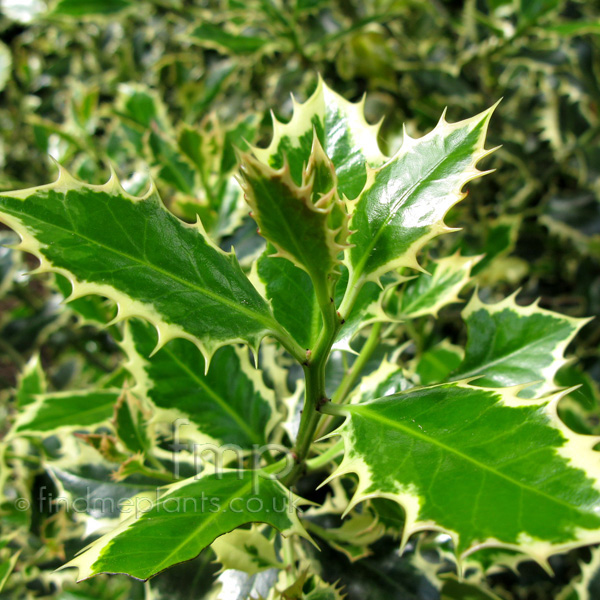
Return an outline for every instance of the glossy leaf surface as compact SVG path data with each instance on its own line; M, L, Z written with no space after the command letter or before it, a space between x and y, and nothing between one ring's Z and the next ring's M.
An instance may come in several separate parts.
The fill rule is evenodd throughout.
M485 390L459 382L413 389L369 402L343 407L325 405L324 410L348 417L337 432L344 439L345 457L335 476L352 472L358 475L360 481L350 506L371 497L389 498L401 504L407 514L403 537L404 543L414 531L431 528L448 532L452 536L458 555L464 555L486 546L515 548L544 563L549 555L571 547L600 540L600 470L597 455L592 449L596 442L595 438L577 435L564 426L555 412L560 394L545 400L522 400L515 395L516 389Z
M0 196L0 218L19 233L23 239L20 248L36 255L41 261L41 269L60 272L72 281L75 296L94 294L106 296L118 302L120 318L139 316L151 322L159 330L159 345L177 337L189 338L209 357L219 346L239 340L256 347L264 335L278 328L268 306L244 275L235 257L216 248L198 228L183 223L166 210L153 189L143 198L135 198L125 193L114 177L104 186L89 186L76 181L61 169L59 178L54 184Z
M554 388L553 379L558 369L566 363L564 352L581 327L587 323L587 319L577 319L540 308L535 303L529 306L518 306L513 295L496 304L483 304L475 294L463 312L463 319L467 322L468 338L463 362L453 374L453 379L479 377L476 384L485 386L502 387L538 382L520 393L525 396L539 395Z
M383 165L369 172L368 180L355 206L350 227L355 233L349 238L353 246L348 253L348 261L351 273L351 286L367 280L374 281L390 270L402 267L418 268L416 254L432 238L449 230L443 223L444 216L451 207L464 197L463 188L471 180L484 174L475 167L479 160L490 152L484 149L486 131L494 107L472 118L451 124L442 119L434 130L419 139L412 139L405 133L402 145L396 154Z
M247 354L232 347L220 348L212 359L210 369L205 373L204 359L196 347L186 340L179 339L171 341L150 358L146 358L156 344L155 335L151 328L140 320L130 321L127 327L123 347L129 358L127 365L137 382L136 392L148 398L157 409L157 419L166 422L174 422L178 418L182 428L185 420L192 424L195 431L189 432L187 428L181 432L206 441L235 444L245 449L251 449L254 444L265 444L275 416L273 392L262 383L261 374L250 364Z
M202 476L199 480L191 479L172 486L143 514L131 516L116 529L98 540L62 568L77 567L79 571L78 581L100 573L125 573L140 579L146 579L172 565L195 557L219 536L247 523L258 522L268 523L286 535L304 533L295 512L293 495L276 481L262 477L255 472L244 471Z

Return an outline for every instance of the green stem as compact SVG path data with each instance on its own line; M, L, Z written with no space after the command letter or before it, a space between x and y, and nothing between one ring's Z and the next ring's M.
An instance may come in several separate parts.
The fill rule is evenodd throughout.
M309 471L315 471L321 469L336 458L343 452L344 448L343 441L341 440L330 448L318 456L306 461L307 469Z
M347 318L351 311L362 288L365 282L365 280L361 277L356 277L353 275L349 281L342 303L340 304L339 311L343 319Z
M282 539L282 548L284 563L286 566L286 577L288 585L292 585L295 581L295 556L293 544L293 538L294 537L290 536Z
M358 356L348 372L344 376L338 388L332 398L332 402L337 403L343 403L346 399L352 389L353 389L365 366L373 354L379 342L382 326L382 322L378 322L373 325L370 333Z
M151 478L162 480L171 483L173 483L180 480L172 474L167 473L158 471L144 466L139 469L138 472Z
M313 282L317 299L323 319L323 327L314 347L302 363L305 376L305 396L303 410L294 452L296 461L296 465L284 480L284 484L290 486L301 476L305 468L304 464L314 440L321 417L320 406L327 401L325 385L325 371L330 352L341 323L336 311L331 282L314 278Z
M287 351L298 363L302 364L307 360L306 355L306 349L302 348L290 335L282 326L275 331L272 332L273 337L278 340Z
M382 326L382 322L378 322L373 325L370 333L358 356L352 366L345 374L338 388L332 398L332 404L343 404L354 387L364 368L376 349L379 342ZM329 431L334 420L333 416L328 416L323 422L318 434L320 437Z

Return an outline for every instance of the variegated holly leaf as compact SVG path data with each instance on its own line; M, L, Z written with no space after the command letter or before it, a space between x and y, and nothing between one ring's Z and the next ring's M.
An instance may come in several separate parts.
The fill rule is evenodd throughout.
M477 116L452 124L448 123L443 116L435 129L419 139L412 139L405 131L402 145L395 155L379 168L369 170L368 180L355 205L350 226L354 233L349 237L352 245L346 258L350 271L350 289L359 288L365 281L378 281L383 274L401 267L419 268L416 256L419 250L435 236L450 231L443 223L443 219L449 209L466 195L461 191L468 182L485 174L476 168L478 161L491 152L484 149L486 131L494 106Z
M220 348L212 359L210 369L205 373L204 359L196 347L188 341L182 339L172 340L151 357L146 358L156 344L155 333L149 325L139 320L131 320L126 326L122 346L128 358L127 367L137 381L134 390L139 395L148 399L156 407L154 421L173 423L177 420L180 434L186 439L223 444L234 444L244 449L252 449L253 445L265 445L277 418L274 393L263 383L261 373L251 365L247 353L232 347Z
M310 159L313 142L313 131L317 136L325 154L331 161L335 170L338 191L341 197L356 198L363 188L367 179L367 166L374 167L381 165L386 159L379 149L377 140L379 125L369 125L364 118L364 100L358 103L349 102L334 92L319 78L316 90L310 98L300 105L294 98L294 110L291 120L284 124L273 118L273 137L268 147L264 149L253 147L252 152L263 164L267 164L276 169L281 169L287 162L291 177L297 185L301 185L303 169Z
M144 580L175 564L194 558L219 536L246 524L259 522L266 523L277 529L285 536L293 534L307 536L296 514L296 506L300 500L271 476L259 471L228 471L185 480L171 486L148 508L141 514L133 514L111 532L94 542L62 568L77 567L79 581L101 573L123 573Z
M20 409L34 402L37 395L42 394L46 391L47 385L45 373L42 368L39 354L35 354L26 365L19 377L16 389L16 395L17 405Z
M222 565L221 570L234 569L253 575L270 568L284 568L283 564L276 557L274 543L261 533L258 526L254 525L249 529L237 529L216 539L211 546L216 555L216 561Z
M360 382L351 395L349 402L353 404L363 403L378 398L401 392L412 386L407 379L404 370L394 363L389 361L386 356L381 362L376 370L362 378Z
M119 310L118 319L137 315L151 322L159 332L159 346L174 338L182 337L192 340L208 359L219 346L234 342L245 342L255 349L265 335L281 330L272 315L268 306L243 273L234 255L223 252L210 242L200 225L192 226L183 223L166 210L154 188L141 198L132 197L124 191L114 175L105 186L91 186L75 180L61 167L59 177L54 184L0 195L0 218L23 238L19 248L37 256L41 263L40 270L58 272L69 278L73 286L73 297L96 294L107 297L117 302Z
M120 390L91 390L87 391L59 392L38 395L33 403L28 404L19 414L10 433L11 437L26 434L37 434L48 435L64 429L70 429L85 428L107 422L113 414L114 408L120 394Z
M259 231L277 250L276 256L284 257L309 274L318 294L323 293L327 302L332 297L334 284L339 273L335 268L340 264L339 255L347 246L349 216L345 205L338 195L336 174L333 164L325 154L318 138L315 133L307 165L302 170L301 181L298 185L293 179L288 161L278 170L262 162L250 153L240 154L241 183L247 201L252 209L252 215L259 226Z
M527 400L517 397L518 388L494 389L475 387L463 381L414 389L365 403L345 406L326 404L322 411L346 417L345 423L331 435L341 435L345 446L344 460L332 477L355 472L360 480L349 508L368 498L386 497L399 503L406 512L403 544L415 531L433 529L448 533L453 539L457 554L462 557L483 547L504 547L518 550L545 564L551 554L575 547L600 541L600 462L593 448L599 439L576 434L567 428L558 417L556 408L562 394L539 400Z
M386 304L386 310L398 318L405 319L410 319L428 315L436 317L440 309L449 304L460 301L458 294L470 279L471 268L478 262L479 257L465 257L457 254L434 261L427 268L428 272L421 274L407 282L402 289L399 296Z
M468 329L468 339L463 362L452 375L454 379L478 378L478 386L505 387L537 382L523 390L520 395L527 397L542 394L556 388L553 382L556 371L568 361L564 357L564 352L577 333L590 320L574 318L541 308L535 303L525 307L517 305L513 295L495 304L484 304L475 293L462 313Z

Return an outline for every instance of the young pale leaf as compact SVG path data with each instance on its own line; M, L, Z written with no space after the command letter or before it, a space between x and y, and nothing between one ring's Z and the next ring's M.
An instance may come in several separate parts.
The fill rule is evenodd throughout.
M237 529L216 539L211 546L216 555L216 561L222 565L222 571L229 569L239 570L252 575L273 567L282 568L286 566L277 560L274 543L262 534L257 526L253 525L250 529Z
M485 547L504 547L518 550L545 564L550 555L571 548L600 541L600 470L598 456L592 449L598 442L596 438L575 434L560 421L556 409L561 393L542 400L522 400L515 395L517 388L492 390L471 386L462 382L419 388L365 403L347 406L325 405L323 411L347 417L345 422L333 435L342 435L345 447L344 460L332 477L355 472L360 479L349 509L367 498L388 498L401 504L406 513L403 543L416 531L431 529L447 532L453 538L457 555L463 556Z
M475 293L462 313L468 329L468 339L463 362L453 374L453 379L479 377L478 386L504 387L539 382L521 391L522 397L530 397L548 392L556 387L553 382L556 371L568 361L564 357L565 350L579 330L587 323L589 319L578 319L540 308L535 303L526 307L516 305L515 294L495 304L483 304Z
M224 444L235 444L244 449L252 449L253 444L262 445L267 443L267 437L276 419L274 394L262 382L261 374L249 364L248 355L231 347L221 348L213 357L210 370L204 374L204 360L197 348L186 340L179 339L171 341L150 358L145 358L156 344L154 332L145 322L133 320L127 324L122 345L128 357L127 367L137 382L135 390L140 396L148 398L156 408L155 421L174 422L177 418L182 427L185 422L194 426L190 438ZM188 427L179 432L187 436Z
M79 581L101 573L122 573L144 580L175 564L194 558L219 536L245 524L257 522L267 523L285 535L297 534L307 537L294 509L299 499L277 481L255 471L228 472L206 475L198 479L192 478L170 486L151 508L139 515L132 515L113 531L96 541L62 568L77 567Z
M294 113L289 123L284 124L273 118L274 133L270 145L264 149L253 147L253 153L263 164L267 164L276 169L280 169L287 163L293 181L299 186L302 182L302 173L311 156L314 132L316 134L325 153L332 163L337 177L337 186L340 196L355 199L363 188L367 179L367 166L374 167L381 165L387 159L379 150L377 139L379 125L369 125L364 118L364 100L355 104L349 102L334 92L319 78L316 90L305 103L299 104L294 100Z
M13 436L33 433L50 434L65 428L73 429L90 427L108 421L113 414L114 406L120 395L120 390L92 390L77 392L62 392L40 395L19 414L11 432Z
M75 180L62 167L55 184L0 195L0 219L23 237L19 248L37 256L41 263L39 270L58 272L69 278L73 286L72 298L95 293L117 301L119 311L117 319L135 316L149 320L159 332L159 347L175 337L187 338L196 344L207 359L221 346L234 342L245 342L255 349L264 336L279 329L268 306L243 273L234 255L225 253L209 241L200 225L192 226L183 223L166 210L153 187L143 198L135 198L124 191L114 175L105 186L91 186Z
M484 149L486 131L494 106L475 117L452 124L448 123L443 116L435 129L420 139L412 139L405 133L402 145L396 154L383 165L369 172L368 180L355 205L350 228L355 232L349 237L353 246L347 253L347 261L351 272L350 287L359 287L366 281L376 281L387 272L400 267L420 268L416 258L418 252L431 238L451 230L443 224L443 217L451 207L465 196L461 189L470 181L485 174L476 168L478 161L491 152Z
M406 283L395 306L386 305L387 310L399 318L404 319L410 319L428 315L436 317L442 307L455 302L460 302L458 295L469 280L472 267L477 263L479 257L465 257L455 254L455 255L440 259L434 262L428 267L429 273L423 273Z
M302 181L298 186L292 178L289 163L285 162L281 169L275 169L265 164L249 153L241 154L241 183L246 199L252 210L252 215L258 224L260 233L277 249L277 256L286 258L309 274L317 289L327 289L327 294L331 295L341 252L347 247L348 227L348 217L345 206L338 196L336 175L333 165L325 154L317 136L313 136L313 144L307 165L302 171Z

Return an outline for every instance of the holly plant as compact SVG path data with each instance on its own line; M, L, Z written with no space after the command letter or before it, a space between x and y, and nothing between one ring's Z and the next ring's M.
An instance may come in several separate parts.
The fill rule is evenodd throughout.
M82 324L103 324L121 347L123 367L84 389L52 391L37 358L23 370L17 392L19 411L1 447L11 469L17 468L16 446L38 454L58 493L71 501L69 519L88 522L93 541L63 565L77 568L79 581L101 573L124 574L143 580L207 551L223 568L217 584L226 587L232 572L245 576L242 597L289 598L341 598L346 576L336 583L324 557L338 552L360 565L384 537L394 536L395 549L412 556L411 568L427 569L434 587L470 585L486 595L484 575L491 567L534 560L548 570L551 555L600 542L600 464L594 450L598 438L572 431L559 416L560 399L575 392L554 383L567 347L586 321L517 302L515 294L495 303L475 290L475 270L483 257L461 254L460 235L444 223L447 213L466 196L466 184L486 174L477 165L493 151L485 147L486 131L495 107L453 124L442 115L435 129L418 138L405 133L392 157L381 153L377 126L366 123L362 103L349 103L322 82L285 124L275 119L269 146L237 145L237 202L247 204L251 219L216 228L180 219L164 205L154 184L139 198L126 191L114 172L105 185L91 185L73 178L61 165L55 183L0 195L0 219L22 238L17 248L38 258L37 274L49 273ZM212 149L201 132L188 125L171 149L188 174L205 167ZM461 316L467 333L464 348L432 335L442 315L467 286L472 292ZM86 510L77 510L75 502L85 492ZM439 560L424 566L433 548Z

